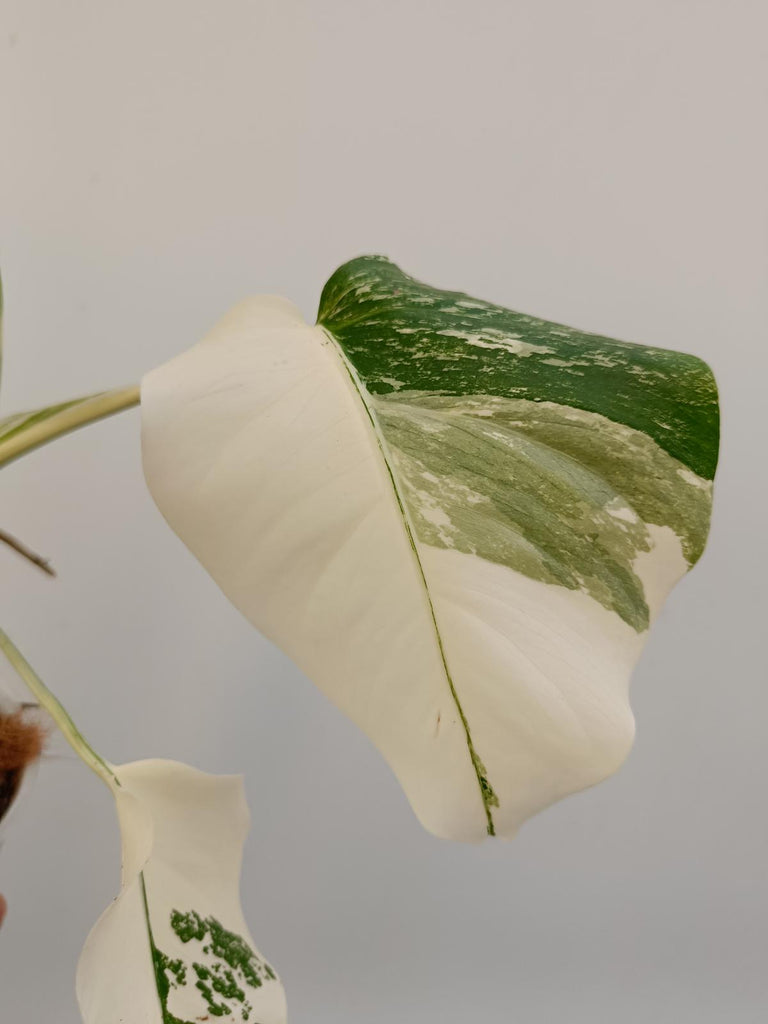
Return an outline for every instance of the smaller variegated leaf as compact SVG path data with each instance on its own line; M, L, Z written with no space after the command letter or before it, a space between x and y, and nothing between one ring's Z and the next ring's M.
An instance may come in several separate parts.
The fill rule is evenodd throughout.
M244 920L238 893L243 847L250 821L240 776L213 776L174 761L150 760L117 766L109 764L88 745L64 709L40 680L8 637L0 630L0 646L40 706L44 707L83 761L107 784L116 801L122 841L122 880L120 893L95 925L86 942L77 970L77 995L84 1024L195 1024L211 1018L226 1024L285 1024L285 994L275 971L257 951Z
M119 784L114 790L123 843L123 875L121 892L90 933L78 967L77 992L84 1024L194 1024L208 1018L231 1024L284 1024L286 1014L284 990L275 972L254 947L239 904L239 876L249 817L240 778L208 775L177 762L150 760L113 768Z

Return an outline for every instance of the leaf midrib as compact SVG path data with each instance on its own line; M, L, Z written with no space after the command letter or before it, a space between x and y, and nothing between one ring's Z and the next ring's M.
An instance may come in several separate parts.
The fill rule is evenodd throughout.
M415 534L405 502L400 490L387 443L374 411L367 399L368 391L337 340L326 326L318 325L327 337L344 366L368 418L392 486L393 493L399 509L404 529L410 545L424 592L444 673L464 730L470 761L476 777L487 823L487 831L490 836L496 835L491 809L492 802L497 799L484 772L481 760L475 748L467 718L460 701L448 664L442 637L429 587L416 542Z

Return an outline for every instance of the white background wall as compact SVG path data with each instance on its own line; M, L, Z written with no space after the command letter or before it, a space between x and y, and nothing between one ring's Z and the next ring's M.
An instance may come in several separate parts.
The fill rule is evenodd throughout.
M441 0L267 0L47 0L0 0L0 251L8 309L2 406L7 412L130 381L190 344L235 300L257 291L285 293L312 318L322 284L339 262L365 251L385 252L416 276L586 329L697 353L712 363L722 390L724 433L711 544L702 564L676 590L654 631L634 681L637 748L616 779L545 812L511 844L449 845L424 834L380 756L289 662L241 620L163 523L142 485L136 412L70 437L10 467L0 479L0 523L55 560L55 583L0 550L0 619L104 755L118 761L159 754L246 776L255 821L244 873L244 899L253 934L286 983L292 1024L467 1023L756 1024L766 1019L768 914L766 796L766 473L766 110L768 10L762 0ZM70 754L53 752L10 832L0 857L0 886L11 906L0 940L0 1020L75 1024L74 965L88 929L117 889L118 839L109 797Z

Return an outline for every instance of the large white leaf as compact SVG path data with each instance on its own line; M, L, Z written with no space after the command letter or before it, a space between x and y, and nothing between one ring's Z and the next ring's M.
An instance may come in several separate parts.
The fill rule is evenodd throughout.
M85 945L77 971L77 994L84 1024L195 1024L209 1018L232 1024L284 1024L286 1013L284 990L272 967L257 952L244 920L238 895L243 844L248 830L249 816L240 777L209 775L174 761L150 760L115 766L108 763L87 744L62 706L40 680L6 635L0 630L0 647L41 706L45 708L82 760L107 784L116 801L122 840L122 881L120 893L96 924Z
M525 818L566 794L596 783L619 767L632 743L634 725L626 690L650 623L671 587L699 557L707 534L717 443L717 399L710 370L693 357L591 335L417 283L381 257L366 257L339 268L323 292L318 326L308 326L293 305L274 296L251 299L232 310L200 344L147 376L142 385L144 466L150 490L168 521L239 609L286 652L376 743L397 775L422 823L438 835L472 841L492 833L511 837Z

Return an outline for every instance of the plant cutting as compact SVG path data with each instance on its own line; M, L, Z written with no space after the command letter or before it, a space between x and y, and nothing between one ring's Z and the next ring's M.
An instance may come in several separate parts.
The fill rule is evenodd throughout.
M68 431L141 402L144 469L149 488L164 517L239 610L283 650L375 743L393 770L421 823L437 836L464 841L513 836L522 822L553 802L613 774L627 755L635 730L627 695L630 677L652 624L672 586L698 561L707 538L718 447L717 392L710 369L693 356L593 335L416 281L383 257L368 256L339 267L323 290L317 323L309 326L290 302L271 296L250 299L235 308L194 348L147 374L142 384L0 421L0 466ZM163 761L112 768L74 737L77 751L114 791L126 852L122 895L87 940L77 987L85 1021L185 1021L203 994L209 1013L222 1019L280 1020L284 1011L279 983L248 938L235 893L244 814L237 786ZM7 639L3 646L38 700L66 732L69 722ZM251 951L250 970L262 983L250 992L243 969L217 956L225 932ZM226 841L215 871L197 823L210 811ZM131 966L115 964L117 949L131 941ZM143 980L134 1006L132 971Z

